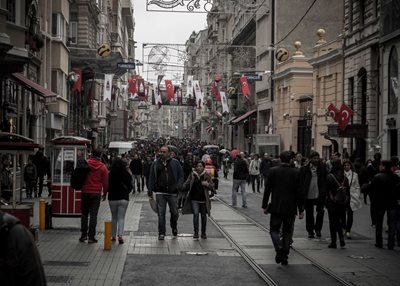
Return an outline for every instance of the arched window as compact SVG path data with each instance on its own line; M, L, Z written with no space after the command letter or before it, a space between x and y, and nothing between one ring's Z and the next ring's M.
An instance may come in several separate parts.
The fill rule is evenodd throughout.
M397 114L398 112L398 96L400 92L399 88L400 82L399 84L398 69L399 61L397 53L395 47L392 47L389 57L389 61L388 72L389 75L388 80L388 114Z

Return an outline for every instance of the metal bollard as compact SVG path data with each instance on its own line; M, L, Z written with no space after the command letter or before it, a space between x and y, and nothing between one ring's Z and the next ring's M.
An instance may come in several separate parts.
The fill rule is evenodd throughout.
M112 223L111 221L108 221L104 222L104 250L111 250L112 243L111 242Z
M40 198L39 203L39 229L40 231L44 231L45 229L45 212L46 204L44 199L42 198Z

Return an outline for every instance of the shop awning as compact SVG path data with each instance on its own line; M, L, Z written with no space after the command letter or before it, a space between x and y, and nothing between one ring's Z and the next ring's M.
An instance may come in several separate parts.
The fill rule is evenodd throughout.
M15 79L20 83L33 92L40 95L44 97L54 97L58 95L52 91L45 88L39 84L25 77L23 74L19 73L13 73L12 75L14 79Z
M252 110L242 115L231 121L231 124L237 124L241 122L251 116L257 112L257 109L253 109L255 110Z

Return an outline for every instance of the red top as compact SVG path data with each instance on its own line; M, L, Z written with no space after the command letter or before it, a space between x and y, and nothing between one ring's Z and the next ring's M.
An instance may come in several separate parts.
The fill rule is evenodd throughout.
M92 169L87 176L85 183L82 189L82 193L102 194L101 193L103 189L103 195L107 194L108 188L108 170L105 164L103 164L99 159L93 158L87 160L88 164Z

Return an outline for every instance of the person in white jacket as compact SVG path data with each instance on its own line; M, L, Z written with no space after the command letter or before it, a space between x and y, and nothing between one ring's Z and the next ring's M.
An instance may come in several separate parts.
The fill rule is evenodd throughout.
M353 171L353 164L348 159L343 162L344 173L348 180L350 188L350 200L345 213L346 217L343 220L343 228L345 232L346 239L351 239L351 230L353 223L353 212L361 208L362 204L358 174Z
M258 154L254 154L253 158L250 163L249 168L249 173L251 180L252 188L254 194L255 192L255 184L257 184L257 192L260 193L260 167L261 161Z

